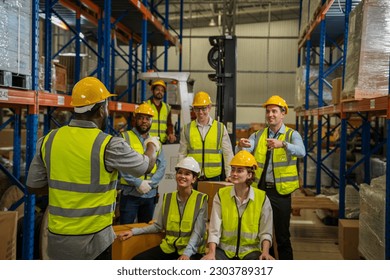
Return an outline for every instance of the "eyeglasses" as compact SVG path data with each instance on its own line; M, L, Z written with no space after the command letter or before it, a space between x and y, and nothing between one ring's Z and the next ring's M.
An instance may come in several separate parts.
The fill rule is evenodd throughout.
M193 110L196 112L201 112L199 111L206 112L208 108L209 107L193 107Z

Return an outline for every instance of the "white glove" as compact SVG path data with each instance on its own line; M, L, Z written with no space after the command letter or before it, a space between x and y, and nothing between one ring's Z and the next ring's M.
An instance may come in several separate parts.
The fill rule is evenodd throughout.
M157 152L159 152L161 148L161 142L159 141L159 137L155 137L157 136L153 137L150 137L144 141L144 147L146 148L148 143L152 143L157 148Z
M145 194L147 193L152 189L150 185L149 184L150 181L144 180L143 180L141 184L138 188L136 188L139 193L141 194Z

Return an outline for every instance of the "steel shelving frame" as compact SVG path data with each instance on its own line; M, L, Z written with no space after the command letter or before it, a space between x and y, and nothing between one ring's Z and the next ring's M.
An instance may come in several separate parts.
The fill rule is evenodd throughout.
M309 95L312 90L309 83L306 84L306 104L305 110L297 110L297 126L303 123L305 145L308 147L309 123L309 117L318 119L317 157L316 161L317 165L316 190L318 195L321 191L321 169L331 176L339 182L339 218L345 218L345 194L346 184L351 183L358 191L358 186L351 180L348 177L355 168L360 164L364 164L364 183L370 183L370 156L375 153L384 145L390 147L390 137L384 136L385 141L379 141L375 138L375 145L371 147L370 142L371 126L370 119L385 115L387 131L390 129L390 76L389 79L389 96L359 100L342 100L340 104L327 106L323 102L322 95L326 74L322 69L325 63L323 54L325 53L326 19L326 14L335 0L323 1L323 5L319 11L315 16L307 31L298 43L300 50L306 42L306 62L307 70L306 81L309 81L310 57L312 46L311 37L313 32L319 24L320 28L320 39L319 78L318 107L311 109L308 107L309 103ZM386 149L386 181L385 238L385 259L390 260L390 162L390 149ZM340 118L340 124L341 128L339 145L338 143L334 149L329 149L329 120L327 123L327 132L324 138L322 136L322 130L323 124L321 119L325 116L336 116ZM362 138L362 153L363 157L350 168L346 168L347 158L346 160L347 144L348 140L357 134L360 134ZM348 23L349 14L352 7L352 0L345 0L345 7L344 44L342 57L343 73L343 86L344 82L346 57L347 57ZM340 149L340 163L339 176L336 176L323 165L323 161L338 148ZM351 115L362 117L362 125L355 129L348 135L347 129L349 124L348 121ZM327 140L326 148L328 153L323 157L321 155L322 141ZM304 167L304 188L306 185L307 159L305 156Z
M156 46L164 45L164 71L168 71L168 48L172 46L180 47L179 60L179 69L181 69L181 61L182 23L178 38L174 37L170 31L167 17L162 24L147 7L154 7L154 11L157 5L151 5L148 1L126 0L117 1L111 0L102 1L80 0L33 0L32 5L32 90L24 90L0 87L1 96L0 107L5 108L10 108L14 113L10 120L0 125L1 130L13 121L14 127L14 140L13 171L9 172L5 167L0 164L0 168L25 194L23 199L14 204L10 210L16 209L21 203L25 203L22 259L33 259L34 253L34 226L35 196L28 193L24 183L20 181L21 137L21 112L27 109L26 126L27 130L26 141L26 178L30 164L35 153L39 124L38 117L41 112L49 108L58 108L64 110L71 110L70 101L70 95L46 93L51 91L51 61L68 45L74 43L76 53L75 66L80 68L80 47L83 42L98 58L98 66L90 75L95 75L103 81L107 87L112 90L115 85L115 57L119 55L129 65L128 74L128 90L119 96L120 100L127 93L126 103L118 100L109 102L109 112L134 112L136 105L132 103L131 93L136 83L141 82L137 78L137 70L140 62L142 71L147 70L147 66L157 69L155 65L156 60L150 55L150 63L147 59L147 49ZM64 22L73 33L73 37L63 48L53 55L52 46L51 16L53 13ZM38 91L39 16L40 8L45 10L45 26L46 30L45 47L45 58L52 58L45 60L45 92ZM98 38L98 50L93 49L80 34L83 30L82 18L97 28ZM124 58L116 48L113 39L113 34L122 42L129 45L128 56ZM67 23L67 13L63 14L63 7L73 12L75 27ZM146 84L142 80L142 100L145 99ZM45 132L49 130L50 116L45 121ZM137 48L142 48L142 58L138 59ZM169 1L166 1L165 12L169 12ZM126 5L127 9L116 9L119 5ZM81 78L78 72L74 74L76 78ZM180 5L183 9L183 0ZM131 13L130 17L125 13ZM136 20L131 23L130 19Z

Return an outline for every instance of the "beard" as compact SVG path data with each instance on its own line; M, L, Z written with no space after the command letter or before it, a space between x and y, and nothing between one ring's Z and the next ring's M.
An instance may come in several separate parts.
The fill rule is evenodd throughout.
M158 100L162 100L163 99L163 95L165 94L159 93L155 93L154 95L153 93L153 98L157 99Z
M145 127L145 126L136 125L136 127L137 131L141 134L145 134L145 133L149 132L149 131L151 127L152 126L150 126L146 128Z

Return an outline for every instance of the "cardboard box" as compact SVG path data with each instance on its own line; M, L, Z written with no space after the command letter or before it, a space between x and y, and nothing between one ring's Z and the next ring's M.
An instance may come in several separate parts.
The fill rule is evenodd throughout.
M335 105L340 103L341 97L342 83L342 79L343 78L339 77L332 80L332 103L335 104Z
M359 220L345 219L339 219L339 249L341 254L345 260L356 260L360 259L359 254L358 248L359 242Z
M233 184L229 182L206 181L205 181L200 181L202 182L198 182L198 191L199 191L208 195L208 219L210 219L210 216L214 197L217 192L221 187L232 186L233 186Z
M164 236L164 233L151 233L149 234L145 234L134 236L124 241L120 241L117 237L114 242L112 248L112 260L130 260L135 256L149 249L160 245L161 241ZM113 226L114 231L116 235L120 232L128 230L132 228L149 226L145 223L137 223L135 224L119 225Z
M14 211L0 211L0 229L1 227L0 234L0 260L16 260L16 255L17 233L17 228L18 212Z
M54 91L57 92L66 93L67 91L67 70L66 66L62 65L58 63L54 63L55 67L55 80L53 88Z

